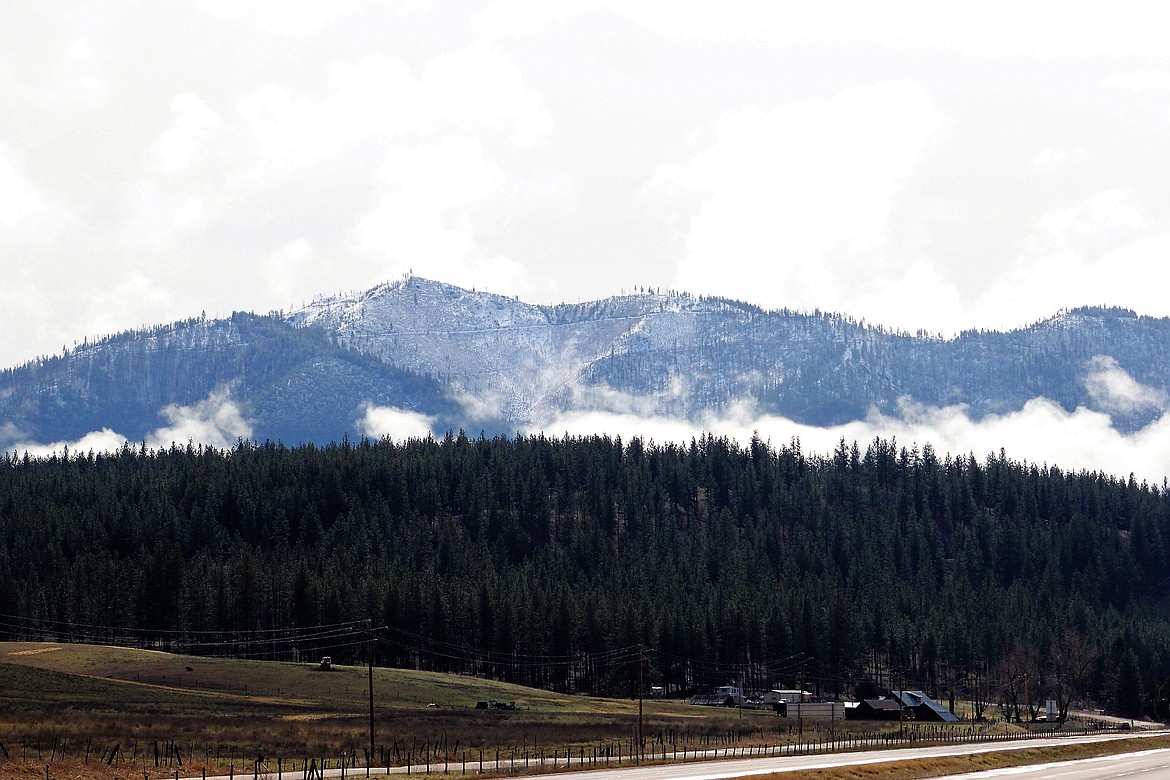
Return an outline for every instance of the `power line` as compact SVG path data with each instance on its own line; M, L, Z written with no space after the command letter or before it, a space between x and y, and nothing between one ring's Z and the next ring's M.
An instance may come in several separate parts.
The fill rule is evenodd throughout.
M151 629L75 622L5 614L0 613L0 620L17 621L23 623L33 623L48 627L59 627L111 632L148 634L152 636L167 635L223 635L229 633L241 633L245 631L251 635L259 635L331 629L364 625L363 621L350 621L328 624L274 628L201 630L175 629Z

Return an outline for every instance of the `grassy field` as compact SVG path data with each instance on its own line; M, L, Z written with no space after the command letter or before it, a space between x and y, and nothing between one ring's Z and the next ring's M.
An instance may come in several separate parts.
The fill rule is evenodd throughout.
M67 644L0 643L0 777L49 778L172 778L182 758L182 775L247 770L247 777L259 756L272 769L309 758L327 758L333 766L344 754L363 767L369 739L368 669L342 666L323 673L315 665L183 656L133 649ZM563 695L486 680L407 670L374 669L375 763L420 766L430 755L436 772L442 755L456 763L465 757L477 770L481 749L490 764L499 749L502 759L559 755L571 748L576 756L629 751L637 723L638 702ZM695 707L678 702L646 700L643 730L650 750L670 752L737 745L774 745L796 740L822 740L830 733L829 723L804 721L801 736L796 723L767 712ZM838 724L831 728L836 735L895 731L899 724ZM516 710L479 710L475 703L490 700L516 704Z
M44 778L44 766L80 761L90 768L118 746L119 754L109 765L132 763L140 770L135 777L173 777L173 744L184 758L184 769L249 764L258 756L296 758L356 755L364 766L369 724L368 672L366 667L335 666L333 672L318 671L317 665L183 656L133 649L67 644L0 643L0 761L27 762ZM487 680L416 671L375 668L374 676L376 760L381 763L421 762L427 754L440 750L449 755L489 753L562 752L567 748L628 743L635 732L638 702L563 695ZM689 745L721 744L789 727L772 714L691 707L679 702L645 701L644 734ZM516 704L515 711L476 710L476 702L492 700ZM154 770L156 741L172 763ZM105 777L97 770L65 777Z

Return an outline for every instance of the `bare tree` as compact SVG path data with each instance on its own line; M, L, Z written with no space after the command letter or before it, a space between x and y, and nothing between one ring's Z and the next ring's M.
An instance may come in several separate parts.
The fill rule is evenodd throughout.
M987 672L987 666L985 662L978 662L967 672L966 681L975 720L980 721L984 719L986 709L990 703L992 693L989 676Z
M1066 628L1062 634L1060 642L1053 650L1051 662L1053 689L1059 708L1059 719L1062 723L1067 719L1069 709L1073 700L1084 691L1091 670L1099 657L1099 652L1096 646L1089 642L1083 634L1071 628Z
M996 668L999 696L999 707L1006 720L1020 722L1025 709L1031 718L1035 717L1036 689L1040 688L1043 682L1039 670L1039 665L1036 652L1028 643L1018 643L1000 661Z

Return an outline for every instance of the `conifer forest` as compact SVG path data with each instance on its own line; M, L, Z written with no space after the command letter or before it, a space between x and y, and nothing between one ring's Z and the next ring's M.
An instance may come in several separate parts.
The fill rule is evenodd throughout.
M746 447L710 435L678 446L604 437L469 437L461 433L402 442L361 440L324 446L239 443L228 451L191 446L155 451L127 445L116 453L0 458L0 640L54 639L126 644L201 654L296 660L365 659L364 635L336 627L372 626L376 664L483 676L568 692L635 696L640 652L649 684L677 697L732 682L759 689L799 686L830 699L910 687L1023 714L1048 700L1170 718L1170 490L1134 480L1011 460L1005 455L949 455L880 438L862 447L842 440L832 455L806 455L796 439L782 447L755 439Z

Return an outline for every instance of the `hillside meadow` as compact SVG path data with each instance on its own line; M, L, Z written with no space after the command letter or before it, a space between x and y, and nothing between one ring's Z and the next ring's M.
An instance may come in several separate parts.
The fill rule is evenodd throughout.
M369 671L363 666L338 666L326 673L316 664L186 656L139 649L57 643L0 643L0 777L56 780L150 780L231 773L238 778L282 769L300 778L306 760L353 767L356 775L364 774L369 733ZM633 763L629 751L637 727L637 701L560 694L489 680L432 672L377 668L373 669L376 765L441 777L521 775L550 770L552 760L570 755L576 768ZM766 755L796 751L893 746L900 724L792 722L767 712L691 706L675 701L644 701L645 761L694 759L697 749L718 756ZM946 759L910 764L903 762L816 772L819 778L910 779L962 771L1077 758L1170 745L1169 737L1095 745L1019 751L1006 755ZM1002 739L1028 735L1020 725L967 723L956 727L907 726L918 739ZM480 701L504 702L515 710L476 710Z
M345 755L364 768L369 738L368 668L340 665L325 673L315 664L185 656L138 649L56 643L0 643L0 759L39 767L81 764L97 772L131 764L151 775L172 777L180 754L184 771L249 766L261 755L267 764L325 758L333 765ZM536 755L586 746L621 745L627 756L638 718L637 701L566 695L490 680L423 671L374 668L375 764L424 763L427 755L479 759L481 748L493 761L496 751ZM778 720L773 714L692 707L682 703L647 700L644 704L644 732L649 740L722 745L776 731ZM481 700L515 705L516 710L476 710ZM116 745L120 755L105 765ZM156 742L162 758L155 768Z

